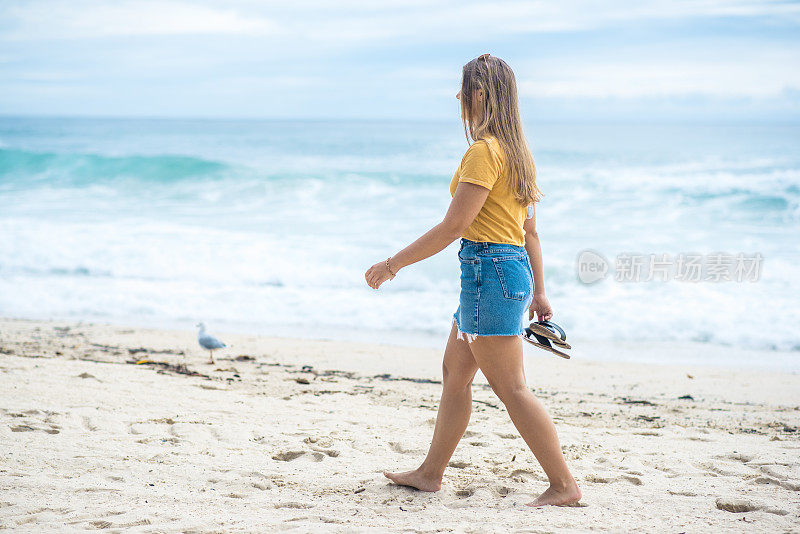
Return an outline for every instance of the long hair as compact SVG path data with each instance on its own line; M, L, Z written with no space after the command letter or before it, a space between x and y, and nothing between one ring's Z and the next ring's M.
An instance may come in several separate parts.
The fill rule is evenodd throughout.
M533 158L524 135L519 110L516 83L514 73L504 60L485 54L470 61L463 67L461 87L461 101L465 134L468 142L483 139L487 134L494 136L498 140L505 155L508 185L514 196L523 206L538 201L544 196L536 184L536 170ZM485 96L482 107L482 119L478 124L471 115L474 100L478 89L482 89Z

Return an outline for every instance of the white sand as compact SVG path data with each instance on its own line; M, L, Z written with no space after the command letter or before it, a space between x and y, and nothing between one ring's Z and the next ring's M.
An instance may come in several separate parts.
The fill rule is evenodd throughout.
M569 464L584 493L581 507L533 509L523 506L547 487L541 469L480 373L475 384L472 422L453 458L440 493L425 493L391 484L380 471L412 469L422 461L430 441L441 385L397 378L439 379L442 350L217 334L233 348L216 354L217 366L209 366L191 331L156 331L115 326L0 320L0 444L4 452L0 470L0 528L34 531L101 529L171 532L183 531L560 532L597 530L669 532L705 532L800 531L800 375L705 367L566 361L526 345L526 377L554 417ZM125 363L139 359L182 364L209 377L181 375L153 364ZM669 359L688 346L640 346ZM235 360L243 354L255 360Z

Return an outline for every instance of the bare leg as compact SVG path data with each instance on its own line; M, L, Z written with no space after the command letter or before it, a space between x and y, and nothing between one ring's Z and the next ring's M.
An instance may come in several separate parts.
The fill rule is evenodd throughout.
M210 350L210 361L207 363L212 364L214 364L215 363L213 359L213 350Z
M456 327L452 326L443 361L443 388L434 433L427 457L416 470L394 473L384 472L385 476L397 484L411 486L424 491L438 491L441 487L442 477L449 461L468 425L472 407L471 385L478 367L466 342L456 338Z
M484 336L476 339L470 346L476 361L496 394L504 404L515 426L541 465L550 482L550 487L529 505L533 506L552 505L563 505L577 502L581 497L581 493L565 462L555 427L544 407L528 388L525 380L523 363L522 340L517 336Z

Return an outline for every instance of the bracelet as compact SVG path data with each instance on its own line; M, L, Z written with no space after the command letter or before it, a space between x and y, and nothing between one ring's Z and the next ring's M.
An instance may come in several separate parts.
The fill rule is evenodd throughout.
M387 269L392 276L393 277L397 276L396 275L396 273L392 272L392 271L389 265L389 261L391 258L391 256L385 260L385 262Z

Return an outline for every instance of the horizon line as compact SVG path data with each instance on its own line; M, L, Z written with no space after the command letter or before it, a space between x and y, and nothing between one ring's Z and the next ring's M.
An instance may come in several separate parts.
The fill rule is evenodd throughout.
M210 122L334 122L338 121L355 122L436 123L462 122L461 120L435 117L405 118L382 116L361 117L333 116L306 117L302 116L255 116L245 117L241 116L193 115L104 115L68 114L6 113L0 112L0 120L13 119L69 120L144 121L187 121ZM717 117L707 117L694 119L685 117L670 119L661 117L625 118L616 119L602 118L590 118L582 119L571 117L566 117L562 119L548 118L525 121L523 118L523 124L539 123L544 124L620 124L641 125L645 124L728 125L769 125L800 126L800 118L767 118L759 119L739 117L732 117L728 119Z

